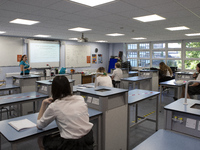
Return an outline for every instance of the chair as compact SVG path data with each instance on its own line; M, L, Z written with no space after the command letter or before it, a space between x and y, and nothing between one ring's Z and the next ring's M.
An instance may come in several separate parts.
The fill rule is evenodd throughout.
M2 120L2 114L4 109L7 113L7 119L9 119L9 115L8 112L9 110L8 109L4 107L0 107L0 116L1 114L0 120ZM6 81L4 80L0 80L0 86L5 85L6 85Z

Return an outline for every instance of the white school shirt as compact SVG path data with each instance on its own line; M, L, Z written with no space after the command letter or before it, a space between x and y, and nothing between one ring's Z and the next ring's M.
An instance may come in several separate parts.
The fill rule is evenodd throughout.
M95 87L98 86L102 86L113 87L111 78L109 77L111 76L106 75L108 76L98 76L95 80Z
M44 128L54 120L55 120L59 129L61 137L67 139L78 139L89 133L93 126L93 124L89 122L89 117L87 104L85 102L82 96L74 95L73 96L69 96L62 98L64 99L53 101L55 102L51 103L45 111L43 115L40 119L41 120L37 120L37 127L40 129Z
M199 73L196 79L196 80L200 80L200 73Z
M112 76L114 76L113 80L117 81L121 81L119 80L123 77L123 73L121 69L120 68L116 68L113 72Z
M166 76L172 77L172 75L170 75L170 73L168 69L167 70Z

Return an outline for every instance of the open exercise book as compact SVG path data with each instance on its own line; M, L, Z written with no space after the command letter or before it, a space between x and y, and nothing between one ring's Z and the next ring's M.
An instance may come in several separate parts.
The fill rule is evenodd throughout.
M22 130L23 129L29 128L36 127L36 124L27 119L21 119L23 120L12 121L7 123L10 125L15 129L18 131Z

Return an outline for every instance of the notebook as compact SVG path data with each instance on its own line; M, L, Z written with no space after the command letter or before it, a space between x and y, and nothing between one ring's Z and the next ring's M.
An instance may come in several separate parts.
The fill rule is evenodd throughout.
M7 123L10 125L15 129L18 131L22 130L23 129L29 128L36 127L36 124L27 119L21 119L23 120L12 121Z

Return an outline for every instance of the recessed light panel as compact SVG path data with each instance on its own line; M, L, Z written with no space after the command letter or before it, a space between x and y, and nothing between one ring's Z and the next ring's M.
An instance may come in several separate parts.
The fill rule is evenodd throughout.
M131 38L134 40L141 40L148 39L143 37L139 37L137 38Z
M108 36L124 36L124 34L116 33L113 33L109 34L105 34Z
M0 31L0 35L1 34L7 33L4 31Z
M94 42L105 43L109 41L100 40L98 41L96 41Z
M192 33L190 34L184 34L187 36L200 36L200 33Z
M191 29L185 26L178 26L180 27L176 27L164 28L171 31L173 31L186 30Z
M158 21L167 19L156 14L153 15L149 15L147 16L137 17L133 18L133 19L144 22L147 22Z
M85 5L93 7L99 5L107 3L114 1L116 0L69 0L71 1Z
M80 27L78 27L69 29L68 30L80 32L89 31L93 29L84 28Z
M34 35L34 37L52 37L49 35Z
M19 24L28 25L32 25L40 22L38 21L29 20L21 19L16 19L11 21L10 22L10 23Z
M78 38L69 38L69 40L78 40Z

